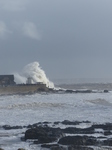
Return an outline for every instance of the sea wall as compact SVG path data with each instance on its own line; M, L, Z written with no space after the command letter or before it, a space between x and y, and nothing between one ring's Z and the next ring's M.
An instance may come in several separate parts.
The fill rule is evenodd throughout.
M30 93L34 93L42 91L48 91L48 89L45 84L18 84L20 85L6 86L1 86L0 89L0 95L15 94L21 94Z

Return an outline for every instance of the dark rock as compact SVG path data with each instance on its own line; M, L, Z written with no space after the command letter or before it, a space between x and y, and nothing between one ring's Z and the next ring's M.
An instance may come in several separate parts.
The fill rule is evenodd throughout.
M59 121L58 121L53 123L56 125L60 123Z
M56 141L57 138L55 137L44 136L40 136L38 139L38 142L39 144L44 143L50 143Z
M91 122L87 120L88 121L83 121L80 123L91 123Z
M26 149L20 148L17 150L24 150Z
M112 130L112 123L108 123L104 124L97 124L91 126L94 128L96 128L106 130Z
M91 90L76 90L75 93L93 93L93 91Z
M39 128L28 129L25 133L25 140L30 139L37 139L41 136L45 136L46 137L47 136L47 132L41 127L37 127Z
M43 125L41 124L43 123L39 122L37 123L36 123L32 125L28 125L27 128L35 128L39 126L39 125Z
M103 141L103 145L108 146L112 146L112 138L108 139Z
M49 148L51 149L49 150L65 150L67 149L62 146L53 146Z
M67 125L78 125L82 122L76 121L72 122L68 120L64 120L62 123L62 124Z
M37 144L50 143L55 141L58 140L54 137L50 137L46 136L47 137L41 136L43 137L39 137L38 140L39 141L35 141L32 143Z
M61 122L62 124L67 125L79 125L81 123L92 123L89 121L81 121L83 122L79 121L73 121L65 120Z
M50 124L52 122L48 122L47 121L43 122L43 124Z
M84 129L72 127L69 127L61 130L65 133L74 134L91 134L95 133L94 128L93 127L85 128Z
M22 129L24 127L20 126L12 126L12 127L8 125L4 125L3 127L5 130L18 129Z
M71 90L67 90L64 92L69 93L73 93L75 91Z
M37 140L32 143L34 144L39 144L39 141Z
M103 139L107 138L103 136L99 136L99 137L96 138L98 139Z
M45 144L41 145L41 147L46 148L50 148L54 146L60 146L57 144Z
M99 144L97 140L95 139L97 138L88 138L85 144L86 145L91 145L95 146L95 145Z
M109 91L108 90L104 90L104 93L108 93Z
M25 137L21 137L21 141L25 141Z
M30 129L28 129L25 133L25 138L24 136L23 140L31 139L35 139L34 143L32 144L43 144L41 147L50 148L48 149L55 150L64 150L65 148L69 150L92 150L94 149L87 146L112 146L112 140L110 137L109 140L106 136L111 135L112 135L112 123L100 124L94 124L90 127L86 128L84 128L68 127L63 129L50 127L47 125L51 122L41 122L31 125L29 125ZM83 121L81 122L77 121L73 121L65 120L61 122L54 122L54 125L61 124L61 123L65 125L71 125L73 126L78 125L82 123L91 123L88 121ZM96 138L92 136L88 136L85 134L93 134L96 133L103 133L105 136L101 136ZM65 136L65 133L72 134L77 134L73 136ZM44 144L45 143L57 142L58 140L58 143L54 144ZM104 131L105 132L96 130L99 129L103 129ZM6 129L10 128L10 126L5 126ZM84 136L79 136L79 134L84 134ZM59 145L60 143L61 145L61 146Z
M112 132L110 131L105 131L104 134L105 136L112 135Z
M36 128L28 129L25 133L25 140L30 139L38 139L37 145L39 143L47 143L55 141L59 138L63 137L64 135L62 131L58 128L44 127L40 127L40 126Z
M27 128L32 128L32 125L28 125Z
M80 129L79 131L77 128L71 127L69 127L61 130L65 133L74 134L79 133Z
M73 146L69 146L68 149L69 150L95 150L93 148L87 147L75 146L71 145Z
M82 145L96 145L97 143L97 142L96 138L92 137L84 136L67 136L62 138L61 138L58 143L64 145L79 145L77 146Z
M27 128L36 128L40 126L46 126L52 122L48 122L46 121L44 122L39 122L32 125L28 125Z
M64 145L84 145L86 143L87 137L85 136L86 137L76 136L68 136L61 138L58 143Z

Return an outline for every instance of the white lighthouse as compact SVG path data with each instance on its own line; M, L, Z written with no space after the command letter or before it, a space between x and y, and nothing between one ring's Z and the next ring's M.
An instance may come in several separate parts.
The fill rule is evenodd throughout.
M33 84L33 81L31 77L28 77L26 83L29 84Z

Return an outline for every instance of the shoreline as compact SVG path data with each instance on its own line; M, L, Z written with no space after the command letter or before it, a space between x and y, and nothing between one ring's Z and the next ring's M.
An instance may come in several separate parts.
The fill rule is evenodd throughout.
M42 122L38 122L34 124L30 124L26 126L15 126L5 125L1 126L2 129L8 133L9 130L11 135L13 136L15 130L16 131L19 130L19 133L22 136L19 136L21 141L20 144L20 146L22 142L26 143L33 146L37 145L37 149L40 148L46 148L51 150L55 150L53 149L56 148L56 150L65 150L65 148L69 150L93 150L97 148L100 150L104 149L105 150L111 150L112 144L112 123L102 123L104 124L93 123L89 121L77 121L63 120L65 121L47 122L48 121ZM26 150L25 145L22 149L21 145L19 149L18 147L18 150ZM5 146L1 146L1 150L5 150ZM13 134L11 134L11 130L12 132ZM18 134L16 135L17 137L18 135ZM23 131L24 128L24 133ZM3 139L3 134L2 137Z

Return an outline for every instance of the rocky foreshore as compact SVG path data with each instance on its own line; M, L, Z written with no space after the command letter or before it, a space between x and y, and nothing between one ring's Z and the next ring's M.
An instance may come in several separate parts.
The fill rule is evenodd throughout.
M25 142L29 140L30 140L30 145L32 141L32 145L33 144L39 145L39 147L44 149L45 148L52 150L92 150L96 149L100 150L112 150L112 123L99 124L88 122L90 121L81 121L83 122L77 121L72 121L64 120L66 121L58 122L53 122L55 123L49 122L42 122L36 123L32 125L24 126L11 126L5 125L1 127L5 130L20 129L24 128L27 130L23 133L23 137L21 137L21 141ZM23 149L25 148L21 149L21 148L17 150L25 150Z
M54 90L56 89L50 89L49 88L48 93L107 93L110 91L106 89L102 90L97 90L83 89L76 89L78 90L72 89L60 89L62 88L58 89ZM42 92L42 91L41 90L41 92Z
M68 94L77 93L75 94L82 93L109 93L109 90L106 89L102 90L96 90L82 89L77 90L73 89L75 90L71 89L60 89L62 88L56 89L48 88L48 89L46 92L44 89L40 89L35 91L19 92L12 93L14 92L2 93L0 91L0 96L4 96L8 95L12 96L10 95L24 95L22 96L27 95L32 95L37 93L42 94Z

